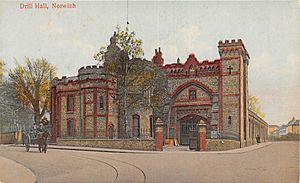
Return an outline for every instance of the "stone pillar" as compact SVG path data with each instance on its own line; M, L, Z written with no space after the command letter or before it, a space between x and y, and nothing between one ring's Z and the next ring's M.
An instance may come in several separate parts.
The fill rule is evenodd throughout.
M198 127L198 151L205 151L206 147L206 125L204 121L202 120L201 119L197 125Z
M163 123L160 118L158 118L156 124L155 135L156 147L156 151L162 151L163 149L163 141L164 143L163 134Z

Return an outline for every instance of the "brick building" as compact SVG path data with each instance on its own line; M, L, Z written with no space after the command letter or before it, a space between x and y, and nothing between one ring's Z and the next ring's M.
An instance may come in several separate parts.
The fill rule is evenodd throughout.
M207 126L207 134L206 138L211 139L228 139L235 140L237 146L244 146L252 143L253 136L256 135L267 137L267 124L256 115L250 111L252 117L250 121L248 106L248 75L249 55L241 39L229 41L227 40L218 42L218 50L221 58L213 61L206 60L199 62L194 54L190 54L186 61L182 63L178 58L177 63L164 65L161 51L156 51L156 55L152 60L158 65L167 73L168 81L169 94L172 98L170 109L169 120L167 130L167 135L178 139L180 144L189 144L190 131L194 130L198 121L203 119ZM254 135L252 132L254 128L259 128Z
M60 79L55 78L52 83L51 95L52 101L51 112L52 127L54 138L58 137L65 138L71 137L72 138L106 138L110 136L112 139L116 134L116 129L118 128L117 117L117 108L116 104L112 99L115 89L115 82L106 75L103 75L103 68L95 66L81 67L78 72L78 76L70 77L63 77Z
M267 140L268 124L262 119L254 113L248 110L248 77L249 55L242 41L242 39L228 41L228 40L218 42L218 47L220 58L213 61L198 61L194 54L190 54L185 62L182 62L178 59L176 63L168 64L164 64L161 50L155 50L155 54L152 61L166 73L168 80L168 93L171 98L171 102L167 112L169 117L164 123L164 138L174 138L178 140L179 144L186 145L190 144L189 140L192 132L196 130L198 121L202 120L206 125L206 131L207 145L213 147L207 149L217 149L221 141L222 146L221 149L237 148L253 144L256 136L263 137L263 140ZM101 67L94 66L90 67L84 67L78 70L78 76L59 79L54 80L52 86L52 114L51 116L54 136L62 138L117 138L120 132L118 115L119 111L117 102L113 99L116 85L113 79L104 74ZM132 138L151 138L153 135L153 122L151 119L151 110L143 111L129 110L132 119L128 121Z

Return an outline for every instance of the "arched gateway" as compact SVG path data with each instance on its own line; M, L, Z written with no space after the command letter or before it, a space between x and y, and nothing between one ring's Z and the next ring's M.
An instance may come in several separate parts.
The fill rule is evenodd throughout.
M175 90L172 95L171 110L169 128L169 137L177 139L181 145L190 145L190 138L196 135L197 131L197 124L202 119L207 125L207 131L209 134L212 129L216 130L217 126L215 125L211 125L212 109L212 100L213 96L212 91L209 87L199 81L191 79L179 85Z
M207 121L207 119L195 114L190 114L186 116L185 116L178 120L178 124L180 128L181 129L177 131L179 132L177 136L178 136L179 142L182 145L189 145L190 143L190 139L195 137L197 134L197 124L199 124L200 120L202 120L207 124L205 125L210 126Z

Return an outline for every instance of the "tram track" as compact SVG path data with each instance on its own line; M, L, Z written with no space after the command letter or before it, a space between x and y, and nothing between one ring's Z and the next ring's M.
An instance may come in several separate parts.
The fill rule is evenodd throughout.
M108 166L113 169L116 174L115 179L114 177L113 183L115 183L117 180L119 176L119 172L117 168L111 164L104 161L103 161L93 158L82 156L73 156L75 157L83 159L86 159L99 162L104 164Z
M116 173L116 175L114 181L113 181L114 183L118 181L120 176L120 172L117 167L106 161L100 160L99 159L99 158L113 161L119 163L121 163L134 168L136 170L142 174L143 178L143 180L142 181L138 181L136 182L141 182L146 183L147 177L144 171L139 167L133 164L129 163L125 161L120 160L112 158L105 157L101 156L94 156L88 155L86 156L75 156L77 157L85 159L87 159L95 161L106 164L108 166L112 168L113 168Z

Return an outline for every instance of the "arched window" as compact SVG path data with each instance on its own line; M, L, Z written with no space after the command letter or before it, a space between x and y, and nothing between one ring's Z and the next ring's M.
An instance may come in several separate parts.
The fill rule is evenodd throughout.
M228 125L231 125L232 123L232 117L230 115L228 118Z
M191 65L189 68L189 70L190 74L194 74L195 72L195 68Z
M74 95L68 95L67 98L67 111L74 111Z
M154 134L155 134L154 131L154 120L152 114L150 117L150 137L155 137Z
M108 132L109 130L109 139L113 139L114 137L114 126L112 123L109 127Z
M132 132L132 136L135 137L140 137L140 116L136 114L135 114L131 117L133 117Z
M76 135L76 124L74 120L75 119L67 119L67 125L68 137L74 138Z
M196 93L196 89L190 89L189 92L189 99L192 100L197 98Z
M105 97L101 96L99 98L99 109L103 109L104 107L104 98Z

